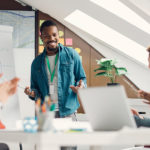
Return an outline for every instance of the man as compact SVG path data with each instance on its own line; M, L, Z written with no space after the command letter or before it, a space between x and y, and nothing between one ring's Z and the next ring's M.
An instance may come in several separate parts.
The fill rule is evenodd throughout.
M31 67L31 89L28 87L26 87L25 92L31 99L36 101L39 98L41 98L43 104L45 96L49 95L51 99L51 100L56 102L57 117L66 117L70 116L74 117L76 111L79 107L79 103L77 99L77 93L79 88L82 88L86 86L86 76L81 63L80 58L78 54L74 49L66 47L59 43L59 38L58 29L55 23L49 20L44 22L41 26L40 30L41 34L41 38L45 47L43 53L34 59L34 60Z
M4 82L0 84L0 103L1 105L5 103L7 101L8 97L16 93L17 85L17 84L19 80L18 78L13 78L12 80ZM0 150L9 150L9 147L4 143L0 143ZM2 74L0 74L0 79L2 76Z

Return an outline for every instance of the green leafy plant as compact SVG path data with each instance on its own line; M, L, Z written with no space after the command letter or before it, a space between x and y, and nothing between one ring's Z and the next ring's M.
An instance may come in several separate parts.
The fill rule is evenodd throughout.
M97 60L97 63L99 66L100 67L94 70L95 72L100 71L95 75L98 76L105 76L109 78L110 79L110 83L115 83L116 79L116 75L117 76L125 75L127 73L127 69L123 67L117 67L114 65L118 62L115 60L109 59L103 58L99 60Z

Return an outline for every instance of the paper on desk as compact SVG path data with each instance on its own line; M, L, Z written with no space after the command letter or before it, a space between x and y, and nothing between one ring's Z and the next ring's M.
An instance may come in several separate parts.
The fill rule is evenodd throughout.
M78 121L76 122L71 120L73 119L69 118L57 118L59 119L54 119L53 122L54 129L57 131L63 131L61 132L67 131L71 129L84 129L88 132L91 132L92 130L91 126L90 126L89 122L83 121L82 122Z

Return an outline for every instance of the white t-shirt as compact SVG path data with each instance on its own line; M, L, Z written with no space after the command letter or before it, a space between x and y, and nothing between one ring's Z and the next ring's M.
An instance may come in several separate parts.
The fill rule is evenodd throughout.
M58 60L55 68L55 74L53 80L53 82L51 82L51 77L48 67L46 59L46 58L45 56L45 61L47 74L48 78L49 92L50 93L50 88L52 87L50 87L52 83L54 86L54 94L50 94L50 98L51 98L52 101L56 101L56 109L54 110L58 111L59 107L58 109L58 79L57 72L58 64ZM55 59L56 55L52 55L54 56L46 56L48 57L51 71L51 74L53 72L55 64Z

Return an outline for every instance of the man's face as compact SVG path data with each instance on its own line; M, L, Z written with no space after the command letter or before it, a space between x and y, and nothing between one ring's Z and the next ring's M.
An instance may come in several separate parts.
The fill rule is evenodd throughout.
M150 53L149 51L148 60L148 66L150 70Z
M53 51L57 49L59 40L58 30L56 26L47 26L49 27L44 27L42 33L41 34L41 38L43 42L44 46L45 47L47 51Z

